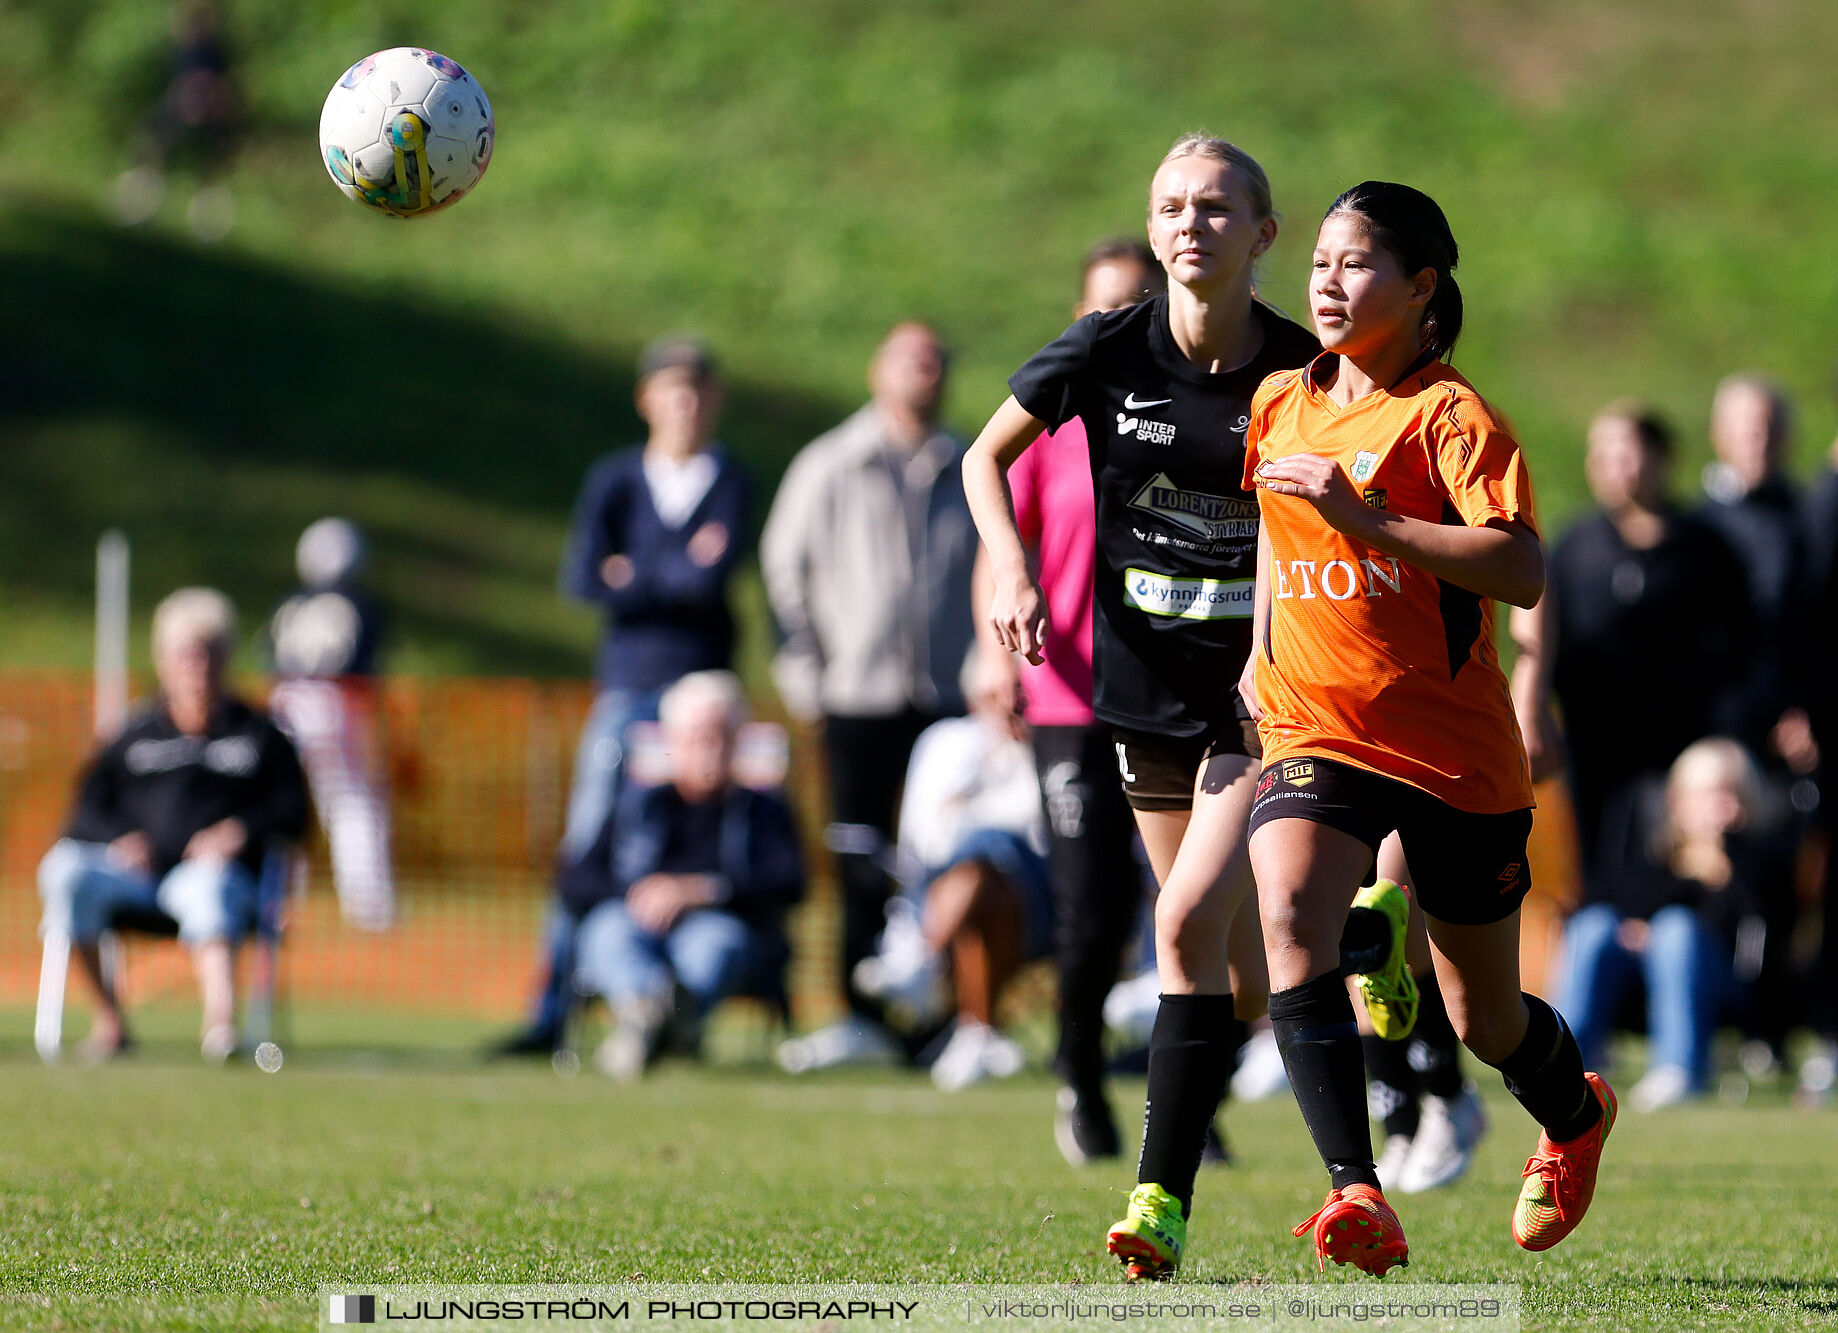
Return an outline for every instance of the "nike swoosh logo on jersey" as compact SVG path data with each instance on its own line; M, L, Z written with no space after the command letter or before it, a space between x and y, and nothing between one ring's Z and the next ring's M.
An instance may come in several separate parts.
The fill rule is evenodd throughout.
M1125 401L1125 409L1133 411L1172 403L1173 398L1166 398L1158 400L1137 400L1133 394L1127 394Z

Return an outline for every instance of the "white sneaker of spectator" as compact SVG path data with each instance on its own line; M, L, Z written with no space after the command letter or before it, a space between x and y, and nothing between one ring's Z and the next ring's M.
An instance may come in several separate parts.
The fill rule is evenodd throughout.
M971 1018L960 1018L948 1042L931 1067L932 1082L942 1091L956 1091L986 1079L1010 1077L1020 1072L1026 1064L1025 1054L1019 1044L987 1025Z
M1487 1131L1489 1122L1485 1107L1471 1084L1467 1084L1456 1098L1424 1097L1417 1132L1411 1140L1408 1154L1396 1172L1396 1187L1400 1193L1419 1193L1452 1184L1469 1169L1476 1147ZM1392 1179L1380 1172L1382 1182L1390 1186Z
M1149 1040L1159 1006L1160 986L1157 971L1152 967L1113 986L1106 998L1103 1009L1105 1026L1131 1045L1145 1045Z
M858 962L851 976L858 991L893 1006L915 1026L923 1026L939 1020L949 1012L949 990L942 962L926 941L913 906L903 898L889 902L887 923L882 933L878 952Z
M1629 1104L1638 1112L1653 1112L1673 1106L1685 1100L1691 1095L1690 1078L1684 1069L1671 1065L1657 1065L1647 1071L1631 1090L1628 1096Z
M858 1015L851 1015L804 1036L790 1039L780 1044L776 1056L777 1063L786 1072L795 1074L850 1065L886 1065L900 1063L905 1054L890 1035L879 1025Z
M201 1040L201 1054L206 1062L217 1065L225 1064L236 1049L238 1039L234 1026L229 1024L217 1024L204 1033Z
M639 998L622 1002L616 1007L614 1028L594 1052L594 1065L604 1076L617 1082L633 1082L642 1077L658 1053L670 1014L670 1003L660 998Z
M1802 1106L1815 1107L1821 1105L1831 1097L1834 1085L1838 1080L1838 1042L1827 1040L1821 1042L1814 1052L1805 1057L1800 1066L1796 1099Z
M1403 1134L1394 1134L1387 1137L1375 1163L1375 1171L1379 1178L1381 1189L1387 1191L1395 1190L1410 1154L1413 1141L1411 1137Z
M1238 1066L1231 1079L1231 1094L1244 1102L1256 1102L1279 1095L1289 1088L1289 1080L1273 1030L1265 1028L1252 1036L1242 1050Z

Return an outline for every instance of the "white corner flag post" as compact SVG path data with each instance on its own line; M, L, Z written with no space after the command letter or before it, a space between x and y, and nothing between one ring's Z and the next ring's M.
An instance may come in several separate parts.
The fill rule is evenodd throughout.
M128 633L130 548L126 535L116 528L103 533L97 545L93 727L98 738L111 737L125 723L128 706ZM45 1063L56 1063L61 1053L62 1023L70 956L70 940L64 923L58 922L46 928L34 1028L34 1046Z

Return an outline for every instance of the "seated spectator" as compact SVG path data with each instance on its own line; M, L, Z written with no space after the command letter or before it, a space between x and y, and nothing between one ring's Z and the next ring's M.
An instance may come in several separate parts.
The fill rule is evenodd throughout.
M597 694L580 735L558 860L558 872L565 877L593 844L619 800L629 726L656 720L659 697L668 686L690 672L728 668L736 634L728 590L750 520L752 482L715 436L725 395L717 361L707 347L693 337L665 336L646 346L637 365L636 406L648 432L643 442L600 457L583 480L561 564L561 588L568 596L601 609L605 621L596 660ZM491 1048L494 1055L550 1055L562 1039L572 999L568 982L575 969L574 917L553 909L544 929L544 976L528 1025Z
M950 1039L931 1067L934 1083L950 1092L986 1078L1015 1075L1026 1063L1020 1047L994 1026L1000 993L1025 961L1046 956L1052 946L1054 913L1040 794L1025 725L1013 711L1012 674L973 665L980 678L967 690L972 714L932 724L915 743L900 814L900 861L913 872L923 946L913 968L899 968L889 956L884 935L882 955L867 959L854 970L857 988L880 999L907 998L922 1014L924 993L947 972L956 994L957 1020Z
M660 1052L673 1016L693 1028L716 1004L787 960L782 915L803 893L804 875L799 838L791 810L781 797L738 786L732 776L735 742L745 708L738 678L723 670L689 673L662 694L659 720L670 764L670 781L652 788L628 785L589 853L563 874L562 900L580 923L576 937L576 987L608 1000L616 1025L595 1056L601 1072L623 1082L639 1077Z
M161 690L91 762L80 780L77 806L62 838L39 865L45 930L69 937L98 1005L86 1050L103 1059L130 1046L118 998L102 966L99 941L120 912L163 912L177 923L179 939L193 954L203 999L202 1048L206 1058L222 1062L234 1049L234 947L256 924L259 876L270 850L303 836L308 812L305 784L295 749L272 721L226 691L224 675L234 636L234 610L226 597L212 589L186 588L167 596L153 615L153 659Z
M1733 740L1713 737L1692 744L1674 762L1664 788L1664 810L1644 864L1630 860L1613 899L1589 903L1571 917L1564 932L1560 1003L1590 1068L1602 1068L1607 1038L1629 983L1638 975L1645 984L1651 1056L1648 1071L1627 1096L1632 1107L1645 1112L1667 1107L1707 1088L1712 1032L1721 1011L1731 1003L1739 926L1755 912L1754 887L1764 873L1768 846L1753 830L1761 788L1756 766L1745 750Z

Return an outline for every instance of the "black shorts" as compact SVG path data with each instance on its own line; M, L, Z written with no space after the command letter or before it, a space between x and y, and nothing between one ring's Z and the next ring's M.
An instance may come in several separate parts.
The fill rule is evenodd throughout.
M1461 811L1414 786L1346 764L1322 758L1294 757L1268 767L1260 777L1249 822L1250 832L1279 819L1298 818L1324 824L1356 837L1376 853L1385 836L1397 830L1409 867L1415 896L1426 915L1451 924L1482 925L1504 920L1516 911L1532 885L1526 846L1533 821L1530 808L1488 815Z
M1208 762L1216 756L1241 756L1257 759L1262 757L1256 722L1241 721L1224 724L1194 736L1182 737L1116 728L1112 730L1125 796L1132 809L1158 811L1191 809L1196 782Z

